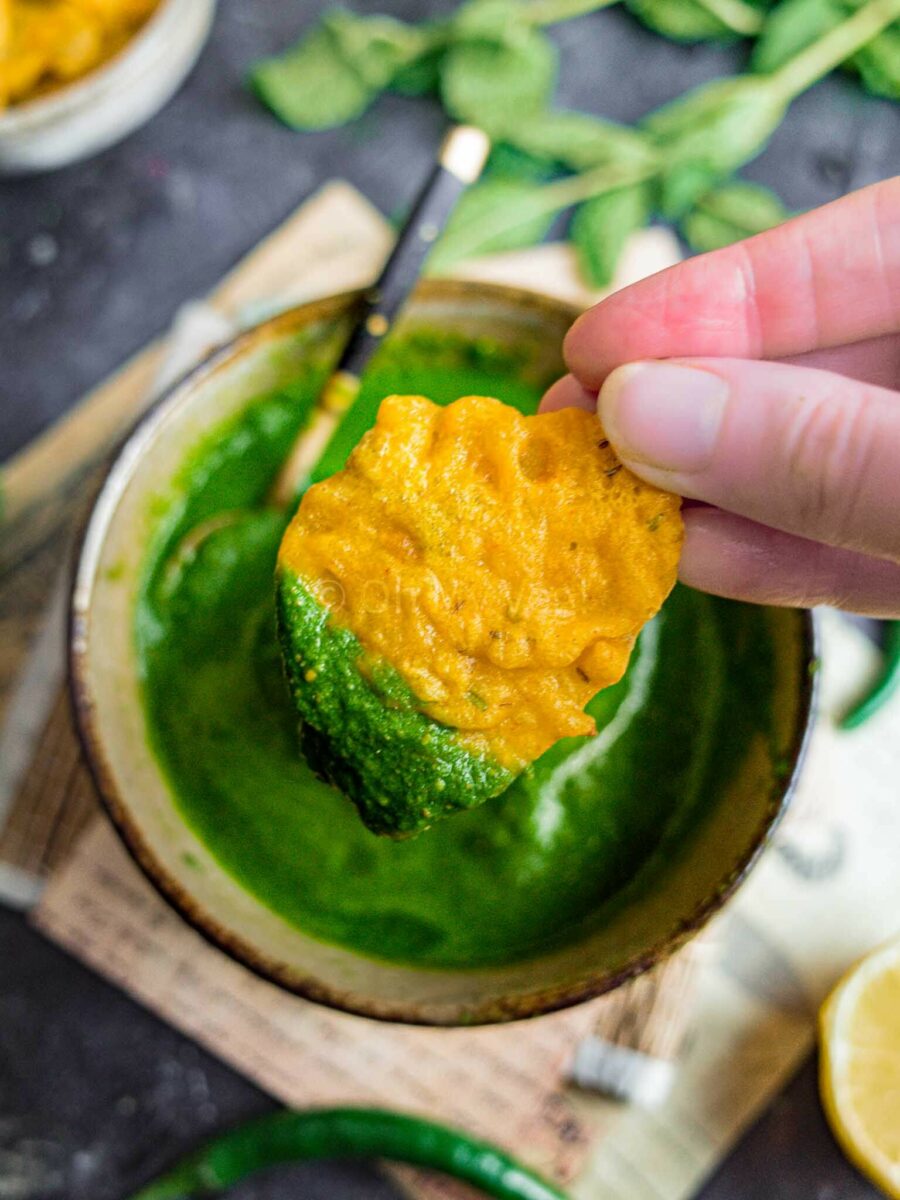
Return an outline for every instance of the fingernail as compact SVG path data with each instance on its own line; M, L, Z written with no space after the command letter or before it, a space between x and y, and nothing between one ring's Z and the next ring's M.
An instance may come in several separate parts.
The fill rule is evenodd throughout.
M604 383L599 398L598 411L607 433L621 456L664 471L697 474L711 463L729 392L728 385L723 379L707 370L669 363L646 362L625 365L614 370Z

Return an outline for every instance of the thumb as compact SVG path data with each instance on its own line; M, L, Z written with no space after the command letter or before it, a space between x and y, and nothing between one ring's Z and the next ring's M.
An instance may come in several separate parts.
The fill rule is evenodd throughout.
M900 560L900 394L812 368L723 358L634 363L614 370L602 386L597 409L617 453L634 472L658 486L700 500L774 528L833 545Z

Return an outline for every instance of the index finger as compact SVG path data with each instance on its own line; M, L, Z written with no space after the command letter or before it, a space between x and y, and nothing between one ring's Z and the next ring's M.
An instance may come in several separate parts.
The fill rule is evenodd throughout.
M639 282L602 301L576 321L565 340L565 356L569 368L584 386L597 391L610 370L629 361L677 356L724 356L746 358L783 358L900 330L900 176L857 192L738 244L691 259Z

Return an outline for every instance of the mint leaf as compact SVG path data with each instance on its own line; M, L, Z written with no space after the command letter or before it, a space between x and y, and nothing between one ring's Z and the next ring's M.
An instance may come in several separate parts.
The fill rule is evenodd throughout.
M451 36L454 41L475 40L485 40L495 43L502 43L515 38L529 24L520 0L469 0L458 8L451 22Z
M843 20L854 7L843 0L782 0L771 12L760 36L756 41L751 59L751 69L763 73L771 73Z
M755 47L751 62L752 69L765 73L771 73L824 34L837 26L860 7L860 0L783 0L773 10ZM844 67L858 72L865 88L873 94L895 100L900 98L900 22L894 22L844 62Z
M468 189L462 198L429 259L428 272L444 271L458 261L479 255L520 248L542 241L552 222L556 209L548 209L541 184L524 179L490 178Z
M531 154L517 146L507 142L499 142L494 145L482 176L483 179L493 178L520 179L541 182L545 181L555 174L555 165L541 157Z
M785 62L769 77L774 90L780 91L787 101L793 99L837 67L844 65L880 35L889 29L900 26L900 5L897 0L865 0L861 4L855 1L853 11L841 22L817 38Z
M663 162L661 177L661 210L669 219L681 217L698 198L760 153L785 115L787 103L781 91L765 77L739 76L733 78L716 80L692 91L647 117L641 124L654 142Z
M864 87L872 94L892 100L900 100L900 23L896 23L885 30L853 56L849 64L859 72Z
M681 231L692 249L701 253L720 248L778 225L791 215L778 196L765 187L742 181L736 181L718 188L702 197L681 223Z
M662 198L660 206L662 212L670 221L684 215L697 200L701 196L714 187L723 177L724 173L706 164L693 162L688 162L672 168L665 173L661 187Z
M625 0L627 9L644 24L655 31L672 40L690 42L712 39L734 38L734 31L700 3L690 0Z
M629 236L648 223L652 206L652 188L647 184L637 184L597 196L582 203L576 211L570 226L569 235L576 251L580 268L589 285L598 289L608 287L613 279L619 258Z
M400 68L412 62L433 44L427 30L384 16L361 17L336 8L324 15L323 24L331 33L335 47L345 63L355 71L365 85L379 91L384 90L393 80Z
M405 96L414 97L437 94L440 82L440 68L446 46L435 38L435 43L417 58L399 68L391 82L391 90Z
M496 138L548 104L555 85L558 65L556 48L539 30L522 27L504 41L480 39L461 41L451 47L443 62L441 72L441 93L445 108L454 118L478 125Z
M544 110L510 126L506 133L507 140L528 153L579 171L610 163L625 165L642 165L649 162L653 153L645 137L633 129L599 118L573 111L559 110Z
M356 71L344 60L329 29L320 26L295 46L283 54L260 62L251 70L250 83L257 96L279 119L294 129L311 130L326 129L344 124L363 113L377 94L377 90L364 82Z
M690 90L649 114L639 122L639 127L656 140L671 139L690 130L701 128L703 124L714 118L733 93L736 79L732 77L716 79Z
M293 128L307 130L325 129L345 124L361 114L400 72L428 52L435 40L433 30L407 25L387 17L359 17L340 9L327 13L321 23L285 53L256 64L250 74L250 85L261 100L280 119Z

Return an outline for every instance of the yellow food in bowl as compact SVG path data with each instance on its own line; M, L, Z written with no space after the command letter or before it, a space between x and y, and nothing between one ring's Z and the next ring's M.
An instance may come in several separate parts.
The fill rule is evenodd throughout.
M0 109L35 98L84 76L116 54L145 22L160 0L0 0Z
M596 725L583 709L591 697L623 676L638 631L658 610L674 583L682 538L679 498L641 482L618 461L595 414L573 409L528 417L492 398L469 396L443 408L420 396L392 396L382 403L375 428L365 435L343 471L309 489L281 544L280 563L309 584L315 599L374 656L394 666L431 719L460 732L469 746L516 773L562 737L594 733Z

